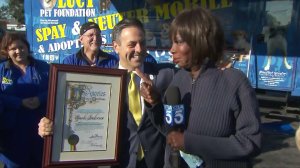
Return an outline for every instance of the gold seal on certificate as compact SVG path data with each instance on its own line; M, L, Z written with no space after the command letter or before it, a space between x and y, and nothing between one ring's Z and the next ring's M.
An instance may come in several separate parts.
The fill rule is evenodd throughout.
M75 134L73 134L69 136L68 141L70 145L70 151L76 151L76 145L79 141L79 137Z

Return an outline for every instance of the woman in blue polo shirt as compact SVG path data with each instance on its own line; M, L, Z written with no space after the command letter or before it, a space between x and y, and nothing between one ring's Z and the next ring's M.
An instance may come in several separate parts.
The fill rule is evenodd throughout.
M0 160L5 164L7 168L41 168L43 141L36 132L38 128L38 122L45 114L46 108L48 83L49 65L45 62L33 58L30 54L30 48L28 41L20 35L7 33L2 40L1 50L8 59L0 64L0 78L1 82L0 89L0 100L3 104L3 111L0 123L0 137L2 141L3 150L0 156Z

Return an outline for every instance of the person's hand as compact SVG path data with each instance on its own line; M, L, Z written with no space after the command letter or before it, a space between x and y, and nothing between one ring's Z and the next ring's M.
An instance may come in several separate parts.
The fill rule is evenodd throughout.
M175 131L170 131L172 132L168 133L167 138L167 144L171 146L170 147L174 150L184 150L184 137L183 132Z
M26 98L22 100L22 105L27 108L32 110L36 109L40 106L40 102L38 97L29 97L31 98Z
M295 138L295 139L298 150L300 150L300 125L296 131Z
M150 78L142 72L141 71L140 69L136 69L136 72L137 74L143 81L140 88L140 93L142 97L143 97L146 102L152 105L158 102L159 98L160 98L160 94L159 93L153 85L153 84Z
M49 119L45 117L43 117L40 121L38 125L39 127L38 129L38 133L42 138L46 136L54 134L53 133L53 122Z

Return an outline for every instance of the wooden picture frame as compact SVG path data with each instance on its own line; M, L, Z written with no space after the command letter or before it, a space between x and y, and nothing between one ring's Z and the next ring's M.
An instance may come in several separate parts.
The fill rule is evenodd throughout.
M56 167L77 167L100 166L107 166L118 165L120 161L121 123L123 104L126 91L127 71L118 69L110 69L94 67L66 65L58 64L51 64L50 69L49 86L47 110L46 117L54 122L54 132L52 136L46 136L44 143L43 167L47 168Z

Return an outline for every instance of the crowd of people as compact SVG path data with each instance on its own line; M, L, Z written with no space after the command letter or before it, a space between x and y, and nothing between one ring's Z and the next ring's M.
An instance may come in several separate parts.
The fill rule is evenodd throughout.
M125 18L114 27L112 35L113 43L113 48L117 56L109 54L101 50L101 31L96 23L90 22L85 23L81 26L79 40L83 47L78 52L65 58L62 63L77 66L94 66L103 68L124 69L128 71L127 83L128 87L123 110L126 114L122 122L121 146L123 151L121 157L119 166L114 167L127 168L171 168L177 166L172 164L172 151L180 151L180 167L225 168L252 168L251 159L260 153L261 141L260 115L254 89L251 86L246 76L241 72L233 68L218 68L219 63L222 58L225 41L223 31L217 18L209 11L200 7L185 10L176 16L170 26L170 39L172 43L171 51L174 64L159 64L146 53L145 32L143 24L137 19L131 19ZM4 163L6 168L38 168L42 166L43 144L43 137L55 134L53 121L45 117L49 76L49 64L31 57L29 42L21 36L7 32L1 41L1 55L4 61L0 63L0 76L1 80L0 99L0 162ZM169 130L164 120L164 95L168 87L177 87L180 93L180 102L184 105L185 111L186 124L182 128ZM197 158L197 164L190 163L188 158L184 154L189 154L193 159ZM134 100L132 94L136 94L138 99ZM175 64L180 68L175 68Z

